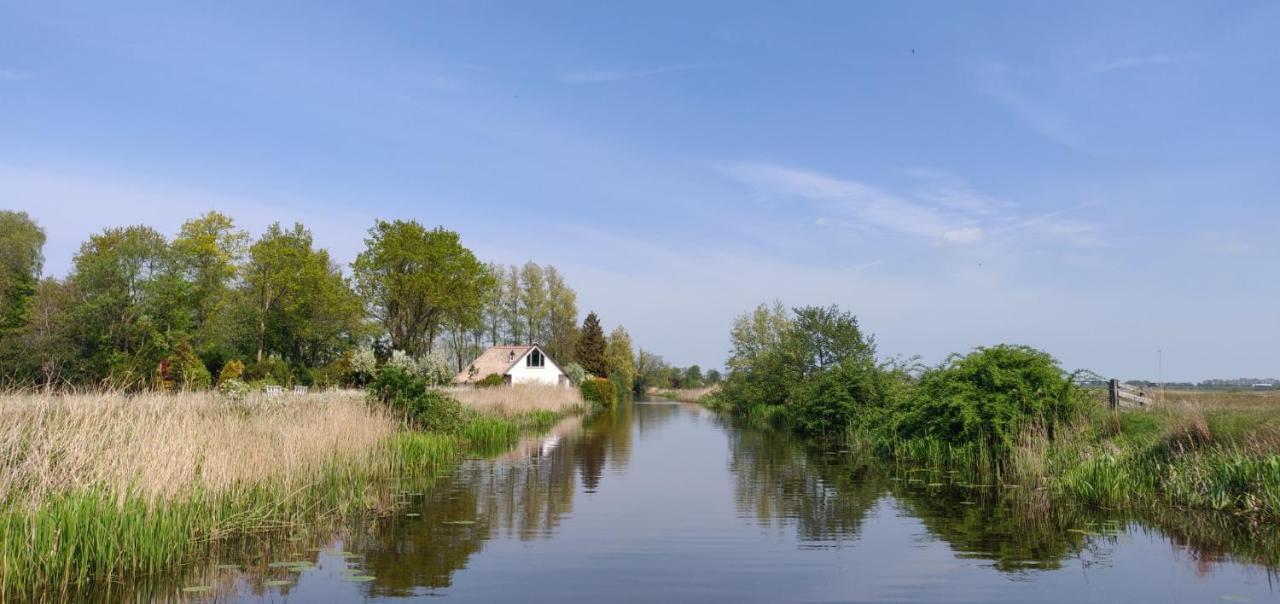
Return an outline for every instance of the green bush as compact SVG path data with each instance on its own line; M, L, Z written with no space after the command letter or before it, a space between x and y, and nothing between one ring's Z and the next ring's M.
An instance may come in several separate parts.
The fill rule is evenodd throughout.
M278 357L269 357L261 361L253 363L246 367L242 378L249 382L270 381L275 384L286 385L292 382L292 376L286 363Z
M476 387L495 387L504 385L506 382L505 378L501 375L496 373L491 373L475 383Z
M196 390L206 390L212 387L212 376L208 370L189 344L183 343L176 346L171 357L171 377L178 388L189 391Z
M462 423L462 406L457 400L437 390L429 388L426 381L421 377L398 367L390 366L383 368L369 388L369 396L376 402L387 407L400 416L409 424L418 429L448 433L456 431Z
M607 379L594 377L585 379L580 386L583 398L586 401L594 403L599 406L612 406L616 404L617 396L617 391L613 383Z
M1000 460L1016 447L1023 431L1034 427L1042 429L1051 440L1057 428L1071 419L1081 407L1083 396L1070 377L1050 354L1025 346L1000 345L978 349L967 355L953 355L940 366L923 373L913 395L902 407L898 416L896 436L903 439L931 439L954 446L972 446L987 451L995 460Z
M245 366L243 362L237 359L234 359L225 363L219 373L218 380L219 384L229 380L239 380L242 376L245 370Z
M575 362L570 362L563 369L570 383L576 387L580 385L587 376L586 371L581 365Z

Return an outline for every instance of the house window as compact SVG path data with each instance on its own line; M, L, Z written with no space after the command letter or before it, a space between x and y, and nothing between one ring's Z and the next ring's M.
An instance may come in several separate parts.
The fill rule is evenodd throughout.
M545 367L545 357L541 351L535 348L526 358L526 367Z

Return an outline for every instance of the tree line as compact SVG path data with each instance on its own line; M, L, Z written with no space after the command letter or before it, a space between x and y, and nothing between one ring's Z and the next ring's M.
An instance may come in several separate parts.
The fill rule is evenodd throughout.
M0 211L0 379L10 385L104 384L125 388L209 386L228 365L243 366L246 380L325 385L351 382L371 357L383 363L395 356L459 371L489 345L538 343L560 364L631 387L635 380L635 359L629 334L619 325L606 336L597 314L591 312L579 326L576 294L556 267L529 262L519 266L480 262L456 232L404 220L376 221L365 240L365 247L347 271L316 243L306 226L273 224L255 239L226 215L213 211L185 222L173 238L145 225L107 228L83 242L65 278L43 276L45 232L26 212Z

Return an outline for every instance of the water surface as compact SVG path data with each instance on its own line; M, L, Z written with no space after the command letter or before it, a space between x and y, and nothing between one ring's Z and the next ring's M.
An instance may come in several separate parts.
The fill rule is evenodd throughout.
M276 544L277 556L313 561L316 567L303 570L274 569L263 573L214 570L218 601L645 602L1185 602L1268 601L1278 599L1267 564L1276 560L1276 527L1246 527L1231 519L1158 511L1139 516L1080 508L1036 492L980 486L955 474L881 467L846 452L809 450L783 435L736 428L696 405L641 402L586 420L575 420L496 459L469 459L425 492L403 494L409 503L401 515L346 528L314 541Z

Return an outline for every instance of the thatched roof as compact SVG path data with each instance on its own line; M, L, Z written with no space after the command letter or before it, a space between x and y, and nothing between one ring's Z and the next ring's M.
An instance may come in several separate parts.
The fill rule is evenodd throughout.
M494 346L487 350L454 377L453 382L458 383L464 383L472 381L478 381L491 374L505 375L525 354L531 350L532 346Z

